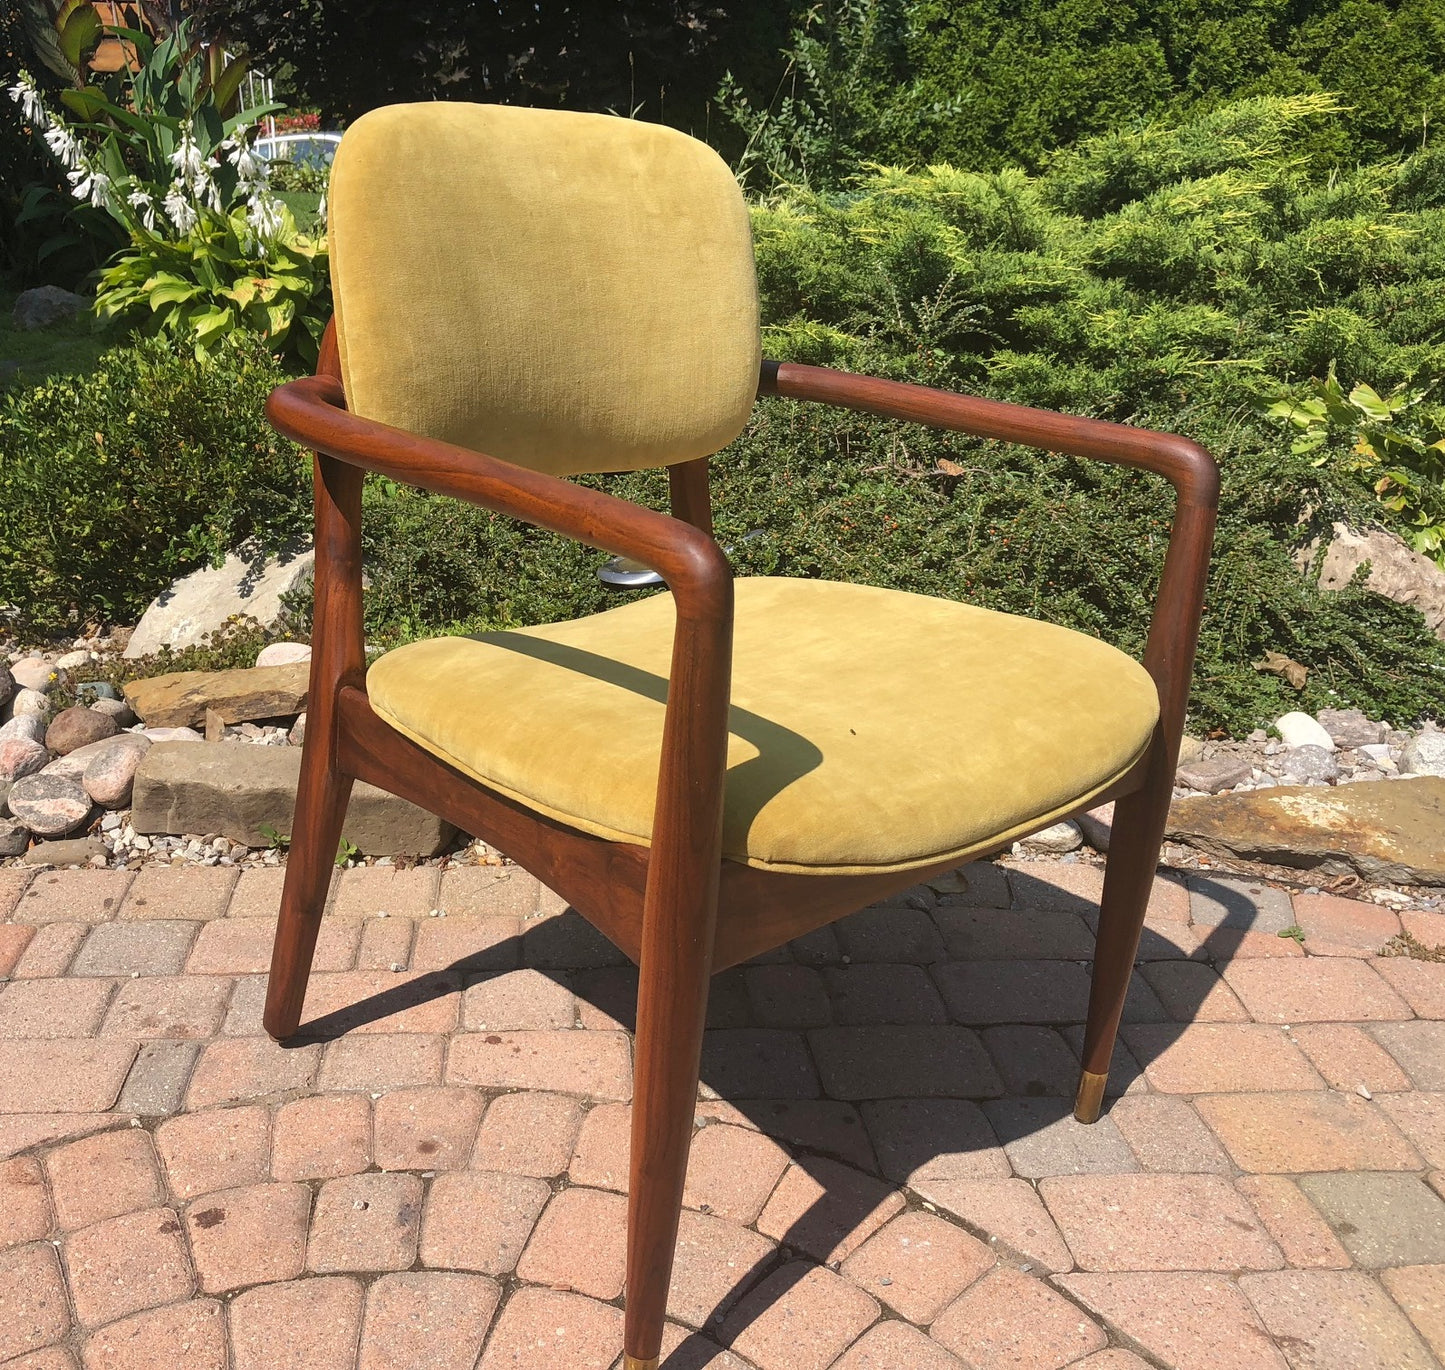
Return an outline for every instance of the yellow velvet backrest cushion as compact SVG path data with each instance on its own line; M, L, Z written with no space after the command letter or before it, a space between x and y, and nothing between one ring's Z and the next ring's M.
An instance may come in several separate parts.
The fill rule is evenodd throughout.
M377 108L348 128L337 153L330 183L330 258L344 385L354 413L554 474L640 469L712 454L743 430L756 392L760 357L756 281L747 209L733 175L709 147L670 128L610 116L459 103L427 103Z

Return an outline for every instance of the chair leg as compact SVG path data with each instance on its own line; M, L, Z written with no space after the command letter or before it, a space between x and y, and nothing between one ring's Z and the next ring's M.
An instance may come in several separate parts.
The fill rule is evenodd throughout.
M1073 1116L1081 1123L1094 1123L1100 1115L1114 1046L1155 875L1167 812L1167 797L1161 802L1146 789L1117 802L1113 823L1102 898L1083 1051L1082 1072Z
M701 1048L710 979L710 937L679 938L680 943L642 958L638 1001L627 1245L624 1370L657 1370L695 1111Z
M313 956L353 781L329 764L333 749L327 736L309 733L303 753L291 845L288 856L277 933L273 949L263 1020L266 1031L279 1042L293 1036L299 1025ZM334 718L334 710L324 711Z

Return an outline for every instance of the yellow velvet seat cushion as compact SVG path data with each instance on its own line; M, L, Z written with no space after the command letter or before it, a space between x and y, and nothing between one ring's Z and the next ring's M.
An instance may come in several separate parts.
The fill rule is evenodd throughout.
M638 469L712 455L743 430L755 398L760 362L757 292L748 212L733 174L708 146L669 127L602 115L458 102L387 106L365 114L347 129L337 152L329 185L329 250L340 358L349 408L366 417L556 475Z
M723 855L759 868L822 874L906 869L992 849L1104 790L1141 756L1158 718L1157 689L1141 665L1101 641L1052 625L925 596L840 583L774 578L738 580ZM366 677L371 704L381 718L453 766L541 813L598 836L644 844L650 840L675 611L670 595L663 594L587 618L530 629L419 641L385 654Z

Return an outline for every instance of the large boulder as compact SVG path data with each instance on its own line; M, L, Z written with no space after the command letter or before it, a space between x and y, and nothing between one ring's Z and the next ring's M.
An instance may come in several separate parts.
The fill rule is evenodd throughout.
M1412 779L1325 787L1280 786L1268 789L1178 800L1171 806L1166 836L1212 854L1317 870L1322 875L1356 873L1370 881L1411 884L1445 885L1445 778L1421 777Z
M30 831L41 837L59 837L68 834L85 822L92 810L92 802L77 779L61 775L34 774L22 778L13 785L7 798L11 814Z
M0 738L0 781L12 782L41 770L49 761L49 755L44 746L28 737L17 737Z
M298 662L284 665L247 668L216 672L180 672L129 682L124 686L126 701L148 727L195 727L203 724L208 711L213 711L226 723L233 724L249 720L294 716L305 710L309 683L309 663Z
M265 846L271 833L291 834L302 753L299 749L232 742L205 743L167 742L154 745L142 760L134 778L131 820L137 832L172 834L218 833L249 846ZM356 782L342 831L345 838L365 854L429 856L438 853L454 834L454 827L415 805L368 784Z
M1428 557L1413 551L1394 535L1378 529L1361 534L1344 524L1335 522L1319 575L1321 589L1336 590L1344 588L1361 565L1369 561L1371 567L1365 583L1368 589L1398 602L1416 607L1437 636L1445 641L1445 573ZM1316 548L1312 545L1304 554L1312 559Z
M17 297L12 313L13 322L22 332L46 328L72 319L90 307L91 301L85 297L53 285L46 285L22 291Z
M123 656L132 659L154 653L164 646L177 650L198 644L205 635L219 630L234 616L245 615L269 629L285 623L284 596L303 590L314 574L314 552L301 547L267 558L251 544L229 555L219 568L206 567L176 581L149 606L128 642Z

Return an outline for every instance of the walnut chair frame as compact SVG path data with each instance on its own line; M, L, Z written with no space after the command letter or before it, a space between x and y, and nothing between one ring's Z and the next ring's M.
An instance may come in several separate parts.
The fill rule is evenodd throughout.
M710 976L958 863L881 875L800 875L753 869L721 857L733 598L730 564L713 538L707 458L670 467L672 516L542 473L348 414L333 331L328 328L316 374L275 390L266 408L274 428L315 453L315 616L306 743L263 1022L278 1041L297 1033L322 911L353 780L365 780L417 803L495 845L558 892L640 966L626 1269L626 1370L652 1370L658 1362L691 1134ZM380 720L367 701L362 625L361 490L366 470L479 505L645 564L660 573L675 596L676 620L651 847L604 840L537 814L455 770ZM1201 446L1177 436L814 367L764 361L758 393L811 401L1160 473L1172 483L1178 500L1143 663L1157 685L1161 716L1147 751L1124 778L1088 804L1118 800L1103 891L1075 1117L1096 1120L1164 831L1183 724L1217 506L1218 468Z

